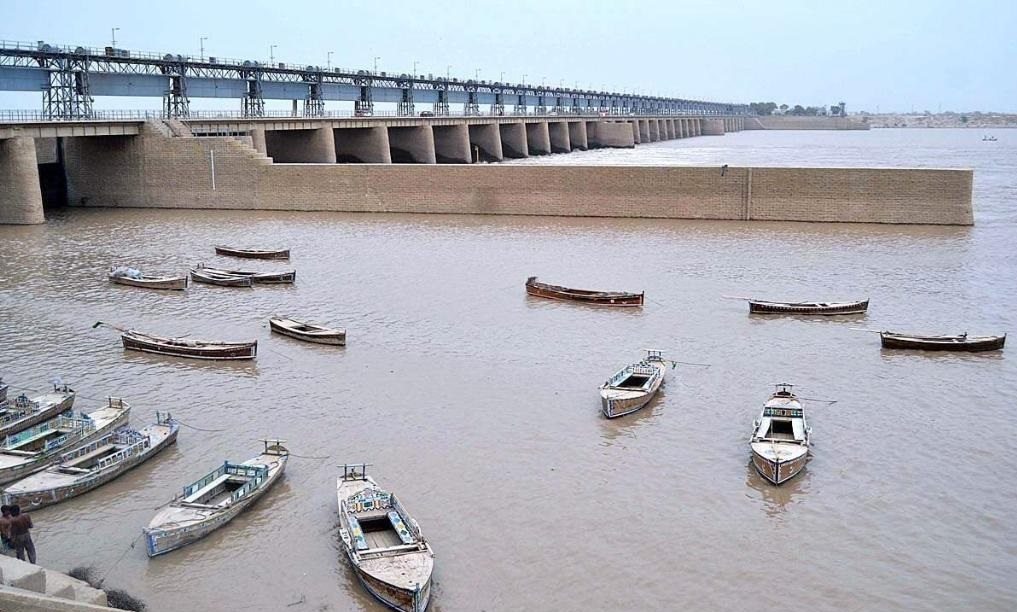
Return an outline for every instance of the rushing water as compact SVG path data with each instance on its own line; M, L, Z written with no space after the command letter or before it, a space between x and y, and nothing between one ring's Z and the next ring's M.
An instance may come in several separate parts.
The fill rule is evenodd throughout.
M1007 610L1017 601L1017 478L1009 462L1017 450L1017 371L1010 353L939 355L882 351L876 336L852 328L985 333L1017 330L1017 132L998 131L999 142L983 143L977 131L888 130L867 132L752 132L537 159L517 163L581 163L934 166L976 168L975 228L599 219L121 210L51 210L44 226L0 227L0 372L12 386L41 389L56 375L80 391L76 408L89 410L109 395L127 398L138 426L167 409L185 423L176 446L98 491L33 514L41 563L59 570L92 563L108 582L145 598L153 610L378 610L339 555L334 489L337 463L367 461L379 483L397 492L437 551L433 610L632 610L636 609ZM284 480L246 514L199 543L150 561L137 537L161 504L222 460L253 457L263 436L282 436L295 454ZM107 285L103 273L111 262L135 263L151 271L181 271L198 261L226 263L211 252L213 243L291 246L296 286L232 289L195 285L183 294ZM793 381L803 396L838 401L808 403L815 457L796 480L778 489L765 483L749 466L748 434L773 383ZM598 385L647 347L662 348L670 358L711 366L679 365L650 407L611 422L599 414ZM195 362L122 351L117 334L91 325L99 320L169 335L260 340L258 360L248 364ZM866 316L826 319L749 317L746 305L722 295L815 299L872 298ZM572 286L646 291L648 303L642 310L606 310L526 297L522 283L530 274ZM268 333L267 318L275 313L348 327L346 349L309 345Z

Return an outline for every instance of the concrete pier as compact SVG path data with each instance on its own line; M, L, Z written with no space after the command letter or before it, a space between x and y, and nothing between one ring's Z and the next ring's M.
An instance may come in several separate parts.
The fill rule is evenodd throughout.
M433 126L433 133L436 163L448 163L455 164L472 162L472 156L470 134L468 126L464 124L446 126Z
M658 120L648 120L648 126L649 138L650 142L658 142L660 139L659 124Z
M252 146L259 152L264 155L267 155L266 130L261 127L256 127L250 131L250 136L252 140Z
M642 119L638 121L639 125L639 139L641 143L647 143L651 142L650 136L649 125L648 120Z
M434 136L431 126L396 127L388 127L388 134L391 156L393 163L417 163L432 164L436 163L436 148Z
M544 121L525 123L528 151L530 155L540 155L549 154L552 152L548 127L548 123Z
M551 153L567 153L572 151L569 128L569 124L563 121L547 122Z
M633 148L635 145L631 128L629 124L625 122L599 122L596 127L595 133L591 141L591 147L600 148Z
M640 133L638 121L631 121L630 124L633 134L633 140L635 144L641 144Z
M529 157L529 147L527 141L528 136L526 127L521 123L509 123L499 125L503 155L508 158L524 158Z
M667 139L671 140L676 138L675 131L675 127L674 120L668 119L664 120Z
M335 153L337 160L343 163L391 163L392 159L387 127L377 127L351 128L334 129Z
M585 151L589 148L586 124L584 121L570 121L568 124L570 143L574 150L581 150Z
M15 137L0 141L0 224L39 224L45 222L35 142L33 138L25 137Z
M701 122L702 135L724 135L725 133L724 119L702 119Z
M505 157L503 143L500 129L498 124L482 124L480 125L470 125L468 129L470 145L476 149L480 161L494 162L503 161Z
M330 128L322 127L317 129L308 130L270 131L264 134L267 155L273 158L276 163L337 163L335 140Z

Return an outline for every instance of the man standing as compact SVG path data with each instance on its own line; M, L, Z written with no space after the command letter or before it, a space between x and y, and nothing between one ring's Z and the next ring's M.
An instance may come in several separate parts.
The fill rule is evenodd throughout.
M11 520L10 523L10 533L16 553L18 559L24 561L26 550L28 557L28 561L34 565L36 562L36 551L30 533L30 529L34 527L30 515L26 513L22 513L19 505L14 505L10 507Z
M10 511L10 506L4 504L0 509L1 516L0 517L0 554L7 556L14 556L13 544L10 538L10 524L11 520Z

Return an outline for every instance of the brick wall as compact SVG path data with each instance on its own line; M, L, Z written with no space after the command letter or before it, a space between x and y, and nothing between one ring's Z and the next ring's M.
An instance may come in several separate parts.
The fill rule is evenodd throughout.
M142 136L67 139L69 203L76 205L107 206L503 214L821 221L948 224L971 224L971 170L951 170L782 168L661 167L629 166L391 165L273 164L251 148L250 140L215 138L169 138L146 129ZM212 191L210 155L215 152L216 188Z

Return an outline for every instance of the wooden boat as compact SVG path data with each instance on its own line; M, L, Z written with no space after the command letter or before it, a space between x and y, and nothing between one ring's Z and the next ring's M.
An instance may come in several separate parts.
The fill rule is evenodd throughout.
M264 250L256 249L249 249L215 245L215 254L243 258L266 259L289 259L290 253L289 249Z
M166 553L194 542L226 524L261 497L283 474L289 455L281 440L264 440L264 450L257 456L240 463L225 462L220 466L184 488L182 495L157 514L143 531L146 541L147 552L150 557Z
M99 487L149 459L176 441L179 425L168 413L163 414L157 413L156 423L137 430L124 427L92 441L62 455L54 465L10 485L3 492L3 504L19 504L24 509L36 509L61 502Z
M0 377L0 405L4 404L7 400L7 394L9 387L6 383L3 382L2 377Z
M998 336L969 336L966 332L959 335L921 336L923 335L904 334L885 331L880 333L882 347L892 349L909 349L943 351L961 351L974 352L1000 350L1004 347L1006 334Z
M597 291L576 289L539 282L536 276L530 276L526 282L526 290L529 295L552 299L575 301L589 304L609 306L627 306L634 307L644 305L644 293L615 292Z
M122 332L123 347L127 349L187 358L210 360L232 360L255 359L257 352L257 341L223 342L197 340L182 338L169 338L157 336L131 330Z
M0 405L0 438L14 434L71 410L75 399L74 391L65 386L61 387L54 386L54 390L31 399L23 394L16 397L12 400Z
M137 287L161 290L186 290L188 283L187 276L151 276L145 275L136 270L122 267L111 267L108 277L109 281L119 284Z
M280 318L274 317L269 319L271 331L309 342L323 344L343 346L346 342L346 330L342 328L330 328L310 323L297 321L287 318Z
M67 450L89 442L127 424L130 410L129 404L118 398L109 398L108 405L90 413L75 417L61 415L5 438L0 446L0 484L23 478L48 466L55 461Z
M204 273L221 275L249 277L254 284L291 284L295 282L296 272L292 270L280 272L265 272L234 270L230 270L212 267L199 263L196 269Z
M842 315L857 314L866 312L869 303L868 299L854 302L774 302L749 299L750 314L788 314L795 315L799 314L820 315Z
M753 431L750 441L752 462L759 474L772 483L778 485L783 483L797 475L804 467L808 457L811 431L807 424L802 405L793 392L793 385L783 383L776 385L776 390L764 405L760 418L753 423Z
M343 473L337 480L340 541L350 563L359 580L372 595L391 608L406 612L423 612L427 607L431 592L431 578L434 562L434 553L422 534L417 522L411 517L393 494L379 487L372 478L366 475L366 464L343 465Z
M193 268L190 271L191 279L195 282L227 287L252 287L253 283L251 277L216 273L201 269Z
M647 349L648 356L642 361L626 366L615 374L600 387L603 414L609 419L632 413L642 408L650 401L664 381L668 362L662 358L661 351Z

